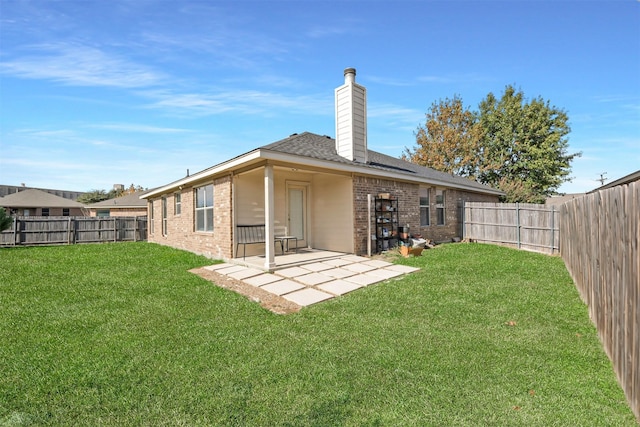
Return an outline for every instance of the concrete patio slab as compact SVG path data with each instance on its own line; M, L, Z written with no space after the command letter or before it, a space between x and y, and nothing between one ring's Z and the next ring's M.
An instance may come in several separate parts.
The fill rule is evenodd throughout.
M245 268L243 270L229 274L230 277L240 280L263 274L265 272L264 271L252 268Z
M284 279L273 283L262 286L261 289L262 289L280 296L302 289L307 288L302 284L298 283L288 279Z
M306 274L308 275L298 276L294 278L297 281L309 286L313 286L333 280L335 279L330 276L319 273Z
M278 270L275 272L276 274L284 277L291 278L304 275L309 274L309 270L299 267L291 267L286 269Z
M402 276L404 274L403 273L396 271L385 269L376 269L362 274L375 277L379 277L386 280L386 279L390 279L394 277Z
M382 268L394 265L392 263L380 260L370 260L362 263L363 264L377 268Z
M347 255L340 258L346 261L357 262L363 262L371 260L369 258L355 255Z
M257 287L283 280L282 276L278 276L273 274L263 272L263 274L256 276L244 279L243 282Z
M316 286L317 288L330 293L337 295L342 295L362 287L361 285L343 280L336 280Z
M374 270L377 267L371 267L373 266L366 265L363 263L355 263L347 265L341 268L358 273L362 273L368 271Z
M322 274L325 275L329 276L336 279L339 279L355 275L357 273L353 271L347 270L343 268L331 268L333 269L323 271Z
M415 272L420 270L420 268L410 267L411 266L397 265L391 265L393 266L385 267L385 269L386 269L403 273L404 274Z
M379 282L386 280L381 277L377 276L373 276L360 274L354 276L348 277L343 280L363 286L367 286Z
M226 268L238 265L236 264L224 263L221 263L213 265L203 267L205 270L214 271L225 268Z
M348 261L341 258L336 258L338 259L332 259L324 261L322 261L322 263L335 267L339 267L353 263L352 261Z
M252 264L242 260L240 264L224 263L216 264L202 268L210 271L227 276L231 279L239 280L248 285L259 288L271 294L271 298L282 298L281 304L297 306L307 306L339 296L370 285L421 270L418 268L395 264L379 259L372 259L360 256L301 249L299 254L279 256L279 268L270 274L262 270L260 263ZM282 259L290 260L292 264L287 265Z
M320 262L315 262L317 263L306 264L301 266L301 268L303 268L313 272L318 272L329 269L334 268L333 266Z
M301 290L284 295L282 297L297 304L304 307L329 299L334 298L334 296L328 293L317 290L310 288Z
M227 275L246 269L246 267L237 265L232 265L225 268L223 268L215 270L217 273Z

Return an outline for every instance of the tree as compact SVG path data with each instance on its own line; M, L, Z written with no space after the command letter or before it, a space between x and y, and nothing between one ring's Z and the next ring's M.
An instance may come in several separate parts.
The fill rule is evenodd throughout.
M104 190L97 190L95 189L83 194L77 198L77 202L85 204L91 204L110 199L111 198L108 193Z
M0 207L0 231L6 230L6 229L10 228L13 222L12 218L6 215L6 212L4 208Z
M132 194L138 191L142 191L145 189L141 186L137 185L137 186L132 183L127 189L113 189L108 192L105 190L98 190L94 189L78 197L77 201L84 204L91 204L106 200L109 200L114 198Z
M542 203L546 197L555 194L562 183L570 180L571 161L581 153L567 154L568 141L566 137L570 131L567 113L553 106L539 97L527 102L522 91L517 91L509 84L499 100L491 93L479 104L479 122L483 130L479 155L482 161L477 181L499 188L507 193L506 201L519 202Z
M479 166L477 153L481 136L481 129L475 113L464 107L462 99L456 94L453 99L446 98L432 104L430 110L426 115L426 121L424 126L419 126L415 134L417 147L412 150L405 148L402 158L409 161L438 170L475 179L478 173Z
M416 136L417 147L412 150L405 148L403 159L442 171L470 178L506 192L505 201L540 203L548 196L554 194L563 182L569 181L570 162L581 153L568 154L568 141L566 137L570 131L567 114L539 97L527 102L522 91L517 91L511 86L507 86L500 100L490 93L481 101L478 113L465 109L459 96L434 103L426 116L425 126L419 126Z

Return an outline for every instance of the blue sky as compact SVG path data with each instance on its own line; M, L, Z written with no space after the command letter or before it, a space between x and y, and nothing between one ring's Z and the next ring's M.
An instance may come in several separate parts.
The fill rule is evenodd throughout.
M581 192L595 188L601 172L613 180L640 169L640 2L636 0L568 1L168 1L148 0L72 1L0 0L0 184L76 190L109 189L116 183L154 188L208 167L252 149L304 131L334 136L334 88L344 83L343 68L356 67L358 82L368 88L368 147L395 157L416 143L414 133L432 102L458 94L472 110L490 92L499 96L509 83L521 89L529 99L540 96L568 113L572 130L569 136L570 151L584 154L573 163L573 182L561 186L562 192Z

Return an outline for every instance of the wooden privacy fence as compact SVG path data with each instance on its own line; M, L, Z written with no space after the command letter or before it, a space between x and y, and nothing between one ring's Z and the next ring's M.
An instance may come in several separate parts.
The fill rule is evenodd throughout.
M558 209L537 204L516 204L476 202L466 202L464 206L463 225L463 238L479 242L495 243L548 254L556 254L559 250L559 232Z
M630 184L611 188L574 199L562 205L560 211L562 256L584 302L588 305L590 316L596 327L604 348L612 362L618 378L636 418L640 421L640 254L638 246L640 239L640 180Z
M107 218L91 217L15 217L11 228L0 233L0 246L36 245L49 244L65 244L126 241L138 241L147 239L147 216L143 217L111 217Z

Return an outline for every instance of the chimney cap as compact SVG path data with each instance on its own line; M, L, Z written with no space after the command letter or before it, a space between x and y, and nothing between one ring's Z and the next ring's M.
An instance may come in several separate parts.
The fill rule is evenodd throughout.
M351 74L355 75L356 73L356 69L351 67L350 68L346 68L344 71L344 75Z

